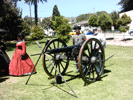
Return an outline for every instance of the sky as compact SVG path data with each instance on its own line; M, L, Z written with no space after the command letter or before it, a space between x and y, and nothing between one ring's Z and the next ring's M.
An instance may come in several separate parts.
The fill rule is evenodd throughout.
M58 10L60 13L62 15L66 17L76 17L82 14L90 13L94 13L94 8L95 10L95 12L102 11L107 11L105 12L110 13L115 10L115 11L119 11L121 10L121 6L116 4L121 1L119 0L108 0L110 1L106 0L47 0L47 2L42 2L44 3L40 2L38 4L38 17L42 17L43 18L51 16L53 12L53 8L55 4L56 6L57 4ZM27 14L30 18L30 14L29 5L23 2L25 1L23 0L19 1L18 0L17 7L21 9L22 9L22 18L24 18ZM32 17L36 16L34 14L34 5L32 5L31 8L31 17Z

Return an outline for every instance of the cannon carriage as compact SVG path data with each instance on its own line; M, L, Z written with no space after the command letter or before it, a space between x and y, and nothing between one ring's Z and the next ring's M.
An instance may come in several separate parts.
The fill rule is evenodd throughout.
M105 58L104 49L101 43L98 39L92 38L87 40L82 44L75 45L69 46L67 46L65 42L59 39L55 39L50 41L47 43L43 52L43 67L45 71L49 77L49 79L56 77L58 75L57 68L62 75L65 74L66 71L69 65L69 61L72 60L77 61L78 63L79 72L81 76L81 77L85 83L88 83L96 81L96 80L99 76L103 74L104 68ZM56 67L56 68L57 69L53 68Z

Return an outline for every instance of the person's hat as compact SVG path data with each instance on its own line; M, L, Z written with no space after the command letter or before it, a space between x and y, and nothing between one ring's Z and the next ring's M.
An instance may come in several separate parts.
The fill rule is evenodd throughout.
M18 34L17 37L20 37L21 40L24 39L24 35L20 34Z
M97 31L97 29L93 29L93 33L95 31Z
M74 26L73 28L74 30L79 29L80 31L81 27L82 26Z

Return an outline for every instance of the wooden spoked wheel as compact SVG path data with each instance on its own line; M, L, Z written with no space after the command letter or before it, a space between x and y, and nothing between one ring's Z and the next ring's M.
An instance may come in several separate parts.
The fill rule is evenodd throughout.
M99 76L103 74L104 67L104 63L105 59L104 49L101 43L98 39L92 38L90 39L89 39L83 43L82 47L81 47L78 59L78 66L80 73L80 74L82 78L85 83L90 83L96 81L96 80Z
M54 66L55 66L61 74L64 74L67 69L69 62L69 57L67 55L67 52L52 53L50 53L52 54L48 53L48 51L53 49L65 47L67 46L65 42L59 39L55 39L51 41L47 44L47 45L44 51L45 54L43 54L43 67L48 76L50 76L50 78L52 78L56 76L57 74L58 76L58 73L54 67ZM68 59L62 59L58 56L67 56L67 58ZM53 67L53 63L54 65Z

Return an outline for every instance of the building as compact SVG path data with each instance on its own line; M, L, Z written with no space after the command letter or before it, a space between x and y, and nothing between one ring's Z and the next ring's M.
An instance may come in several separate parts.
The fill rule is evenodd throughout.
M42 22L44 18L40 17L39 20L40 18L40 22Z
M133 31L133 10L131 10L129 11L120 13L119 16L120 17L124 14L126 14L131 17L132 22L129 24L130 28L129 31Z
M86 21L83 21L76 23L72 25L72 29L74 26L81 26L81 33L87 33L89 31L93 31L93 29L98 28L96 29L101 30L101 28L99 27L93 27L88 24L88 20L84 20ZM73 29L73 31L74 31L74 30Z

